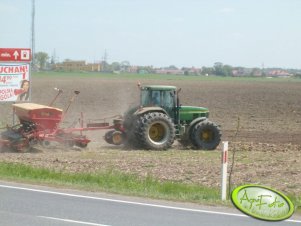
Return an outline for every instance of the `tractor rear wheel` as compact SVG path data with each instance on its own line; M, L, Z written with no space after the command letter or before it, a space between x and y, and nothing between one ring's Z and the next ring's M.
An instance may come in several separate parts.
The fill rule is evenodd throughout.
M137 122L133 122L134 126L129 130L126 133L124 145L126 149L143 149L143 146L140 141L137 137L138 137L140 136L139 131L139 123Z
M140 117L135 133L139 142L143 147L147 149L158 150L164 150L169 148L173 144L175 137L175 129L174 125L172 121L166 114L159 112L150 112Z
M198 149L210 150L214 150L219 144L221 140L221 132L218 126L214 123L208 120L205 120L195 125L191 133L191 141L194 146Z

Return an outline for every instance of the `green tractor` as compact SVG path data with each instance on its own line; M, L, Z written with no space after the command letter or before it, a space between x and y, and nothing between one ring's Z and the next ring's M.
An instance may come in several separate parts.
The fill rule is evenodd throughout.
M155 150L165 150L171 147L176 138L183 146L192 146L196 149L209 150L214 150L219 145L221 138L221 132L218 125L208 120L209 112L207 108L190 106L180 106L179 95L180 90L173 86L152 85L144 86L139 86L141 92L140 105L130 109L125 113L122 121L122 125L113 130L106 133L104 138L108 143L117 145L124 144L136 148Z

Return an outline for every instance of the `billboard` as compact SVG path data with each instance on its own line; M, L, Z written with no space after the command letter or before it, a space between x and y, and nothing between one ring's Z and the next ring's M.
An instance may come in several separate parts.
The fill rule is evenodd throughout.
M10 101L14 102L21 101L29 101L30 99L30 64L28 63L1 63L0 66L0 102L6 102Z

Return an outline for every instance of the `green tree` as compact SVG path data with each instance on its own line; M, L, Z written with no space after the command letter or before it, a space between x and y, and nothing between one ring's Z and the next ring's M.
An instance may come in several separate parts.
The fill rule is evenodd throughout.
M214 68L210 67L206 67L204 66L203 65L201 74L204 75L209 75L216 74L214 72Z
M42 70L46 68L47 63L49 59L49 55L47 53L43 52L38 52L36 53L35 53L34 57L34 61L38 66L40 70Z
M222 71L223 76L232 76L233 75L232 70L233 70L232 66L228 65L224 65Z
M174 65L169 65L171 66L167 67L167 69L172 70L178 70L178 68Z
M214 63L214 68L213 66L214 70L214 74L219 76L223 76L223 64L221 62L218 62Z
M119 71L121 69L120 64L119 62L113 62L111 65L111 70L114 71Z
M231 76L234 74L232 73L233 67L229 65L224 65L220 62L216 62L214 65L214 71L215 75L222 76Z
M120 62L120 67L122 71L127 71L130 66L130 62L125 60L125 61Z
M295 77L301 79L301 73L297 73L296 75L295 73Z

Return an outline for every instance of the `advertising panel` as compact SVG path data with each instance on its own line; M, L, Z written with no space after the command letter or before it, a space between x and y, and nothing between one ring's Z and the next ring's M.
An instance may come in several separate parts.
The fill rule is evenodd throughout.
M28 63L0 63L0 102L6 102L13 101L11 102L24 101L30 101L30 64Z

